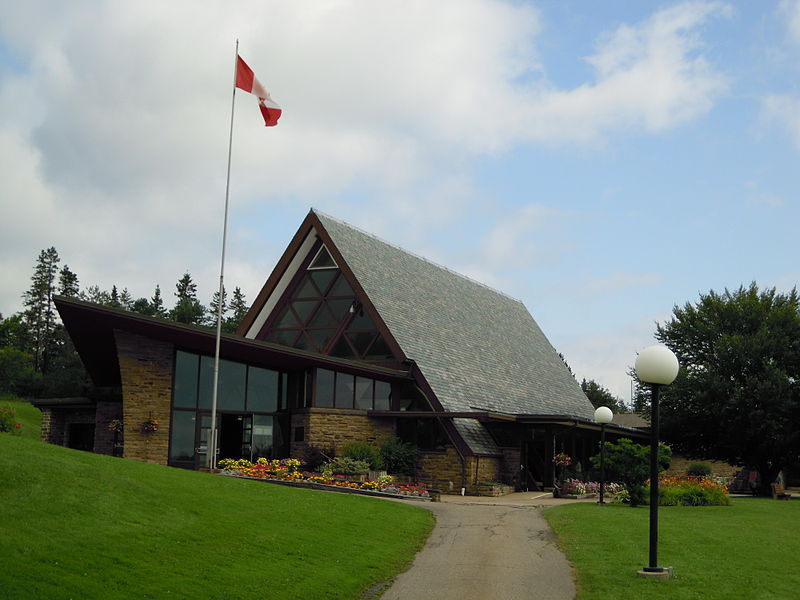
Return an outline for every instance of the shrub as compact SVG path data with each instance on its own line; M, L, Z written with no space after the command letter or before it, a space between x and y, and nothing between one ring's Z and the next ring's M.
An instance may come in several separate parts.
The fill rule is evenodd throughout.
M416 471L419 458L419 451L414 445L395 438L384 443L380 450L380 454L384 467L388 472L409 475L414 475Z
M13 406L9 403L5 406L0 406L0 432L7 432L18 433L22 426L16 419L16 413Z
M697 477L706 477L712 474L711 467L707 463L701 462L696 462L689 465L687 469L687 475Z
M348 458L359 461L363 461L369 464L372 470L383 470L383 462L378 448L367 442L352 442L344 446L343 455Z
M369 463L359 460L355 460L345 457L338 457L318 468L321 471L330 471L335 474L348 475L360 475L368 473L370 469Z
M621 438L615 443L605 442L605 468L608 478L624 484L628 492L630 505L634 507L645 502L645 483L649 477L649 446L636 444L627 438ZM660 471L664 470L669 466L671 459L671 449L662 443L659 447L658 463ZM600 459L599 454L590 459L594 467L599 467Z
M314 446L306 448L303 459L307 469L310 471L319 471L321 466L334 459L336 453L332 450L322 449Z

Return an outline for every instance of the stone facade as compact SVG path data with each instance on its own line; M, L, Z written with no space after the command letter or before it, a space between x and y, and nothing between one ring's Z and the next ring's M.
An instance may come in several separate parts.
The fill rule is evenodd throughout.
M368 418L366 411L351 409L336 409L314 408L300 410L292 414L291 421L290 456L295 457L304 457L309 448L318 448L324 450L331 450L338 455L348 443L356 441L369 443L379 446L395 436L394 419ZM302 427L302 437L297 431Z
M174 353L173 345L115 329L115 337L118 353L123 396L124 448L124 457L151 463L166 465L168 457ZM149 419L157 419L160 430L145 435L142 424Z
M69 438L71 424L95 424L95 410L91 408L82 408L78 409L67 407L62 408L56 407L42 407L41 439L45 442L57 445L69 447L75 446Z
M108 425L113 419L123 419L122 402L111 402L97 401L95 416L96 426L95 431L94 452L102 454L115 456L115 433L108 429ZM120 432L116 437L117 442L122 446L124 443L124 432Z

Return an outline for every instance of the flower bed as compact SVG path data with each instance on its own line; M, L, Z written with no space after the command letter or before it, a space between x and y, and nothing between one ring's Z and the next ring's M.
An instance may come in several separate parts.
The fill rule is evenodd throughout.
M226 459L219 461L219 465L223 470L223 474L229 476L270 480L274 481L327 486L387 494L387 495L429 498L430 494L423 483L413 484L397 484L391 475L383 475L374 480L361 482L351 481L342 475L335 475L330 471L324 471L320 473L313 473L301 471L302 462L297 459L268 460L261 457L255 464L243 459L238 460Z
M575 498L590 497L599 494L600 487L600 483L595 481L586 482L573 478L569 478L563 481L559 491L559 497L566 498ZM614 499L625 490L624 485L616 482L606 482L604 486L604 493L610 498Z
M704 476L668 476L659 478L659 504L663 506L725 506L730 505L727 486L712 479ZM649 481L646 496L649 500Z

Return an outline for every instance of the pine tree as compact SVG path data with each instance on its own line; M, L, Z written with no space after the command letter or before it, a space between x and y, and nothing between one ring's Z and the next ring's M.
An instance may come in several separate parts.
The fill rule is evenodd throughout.
M163 300L161 296L160 286L157 284L154 291L153 295L150 300L152 312L151 311L152 316L161 317L163 318L167 316L167 312L164 306Z
M31 281L31 287L23 295L23 303L26 308L24 312L25 322L31 336L31 353L34 358L34 368L36 372L46 373L48 366L48 361L55 342L54 332L56 323L56 317L53 305L53 298L60 259L54 246L41 251Z
M219 290L214 292L210 305L207 310L207 323L209 326L216 327L219 307ZM222 313L221 314L223 322L223 327L226 320L225 315L228 310L228 304L227 300L228 296L227 291L223 285Z
M133 299L126 286L119 295L119 300L121 307L127 310L132 310L133 303Z
M170 313L170 318L175 321L188 324L202 324L206 310L203 306L197 299L196 292L197 294L196 286L189 272L186 272L177 283L175 295L177 299L176 304Z
M68 265L65 264L61 269L59 273L59 280L58 291L59 295L67 297L75 297L79 296L79 288L77 275L69 269Z
M223 330L229 333L233 333L237 330L249 308L246 302L245 297L238 285L234 290L230 306L231 315L227 318L223 324Z
M111 301L110 294L106 291L102 290L99 286L94 285L85 289L79 296L82 300L102 305L110 305Z

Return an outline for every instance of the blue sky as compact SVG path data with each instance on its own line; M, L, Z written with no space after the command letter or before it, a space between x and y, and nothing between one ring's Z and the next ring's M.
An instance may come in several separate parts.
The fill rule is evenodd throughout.
M522 300L578 376L596 380L627 400L629 393L628 369L676 304L696 301L700 293L751 283L787 291L800 279L796 241L800 147L800 1L679 2L442 0L438 2L240 2L234 3L0 2L4 17L0 25L0 314L18 312L38 251L53 244L84 286L126 286L134 297L150 296L157 283L168 300L181 273L191 271L206 303L217 285L234 40L240 38L240 52L285 110L278 128L264 129L253 97L237 93L226 283L240 286L252 301L294 231L312 206Z

